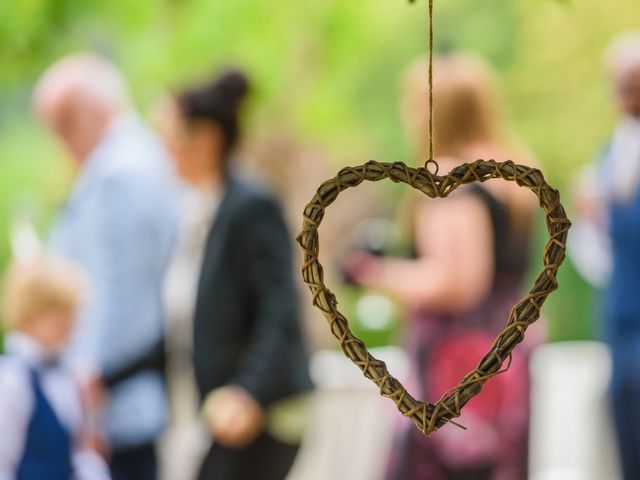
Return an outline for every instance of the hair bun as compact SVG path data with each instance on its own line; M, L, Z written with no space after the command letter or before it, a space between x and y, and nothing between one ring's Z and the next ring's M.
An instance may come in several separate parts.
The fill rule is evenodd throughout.
M236 108L246 96L249 90L249 83L247 78L240 70L227 70L221 74L213 86L213 89L222 93L227 98L234 103Z
M235 144L240 133L239 118L242 102L249 92L249 82L245 74L238 70L227 70L208 83L200 86L193 87L184 91L177 96L178 103L186 119L191 120L203 119L212 121L218 124L223 132L225 153L229 151Z

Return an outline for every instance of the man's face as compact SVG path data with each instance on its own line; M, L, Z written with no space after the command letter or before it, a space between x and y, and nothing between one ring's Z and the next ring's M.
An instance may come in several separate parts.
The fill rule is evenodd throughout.
M46 112L45 121L61 141L74 160L82 164L100 140L107 125L107 119L105 115L91 104L78 101L78 99L68 99L59 102Z
M615 83L616 91L621 109L627 114L635 118L640 118L640 63L636 65L627 67L617 74Z

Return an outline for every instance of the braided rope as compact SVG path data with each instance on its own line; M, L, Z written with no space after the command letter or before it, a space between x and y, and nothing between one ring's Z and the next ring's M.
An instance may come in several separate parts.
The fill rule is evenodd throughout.
M439 176L424 168L412 168L402 163L383 163L371 161L363 165L344 168L333 178L321 184L312 200L304 209L303 231L296 238L303 251L302 277L313 295L313 304L323 312L334 336L339 340L343 351L380 390L381 395L392 399L401 413L412 420L425 435L429 435L447 423L460 416L461 409L471 398L479 393L486 381L508 369L513 348L523 340L527 327L539 318L541 308L548 295L558 288L556 274L565 257L567 235L571 224L560 201L559 192L547 184L540 170L509 162L479 161L454 168L448 175ZM425 403L412 397L401 383L388 372L386 364L370 355L364 343L352 334L347 319L339 312L337 299L324 283L323 268L319 261L319 241L318 230L327 209L344 189L356 187L364 181L379 181L387 178L409 185L432 198L444 198L462 185L497 178L515 182L520 186L528 188L536 194L545 213L549 239L543 254L544 266L530 292L512 308L504 330L498 335L490 350L473 370L466 375L459 384L446 392L436 404ZM506 359L507 367L503 368Z

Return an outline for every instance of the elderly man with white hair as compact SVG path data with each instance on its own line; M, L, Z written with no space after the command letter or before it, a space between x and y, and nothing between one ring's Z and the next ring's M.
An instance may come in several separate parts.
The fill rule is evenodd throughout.
M611 392L613 411L623 474L626 480L640 479L640 416L637 409L640 404L640 303L637 297L640 290L640 32L624 34L612 42L606 60L621 116L611 138L594 164L590 166L579 199L579 216L570 247L577 265L593 284L604 289L603 316L603 335L610 347L613 361Z
M110 452L113 480L152 480L157 478L157 465L154 445L166 422L167 406L163 377L163 318L161 295L163 277L172 246L174 231L174 178L171 162L161 144L134 111L125 81L117 69L105 59L91 54L78 54L61 59L44 73L34 92L34 105L37 114L62 142L78 168L77 180L68 201L55 226L51 241L53 247L75 259L83 266L91 283L90 292L69 349L69 360L93 373L106 390L104 427Z

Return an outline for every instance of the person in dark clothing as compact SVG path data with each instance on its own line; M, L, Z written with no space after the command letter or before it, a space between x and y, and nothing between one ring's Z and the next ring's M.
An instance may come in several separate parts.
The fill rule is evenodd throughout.
M188 195L189 209L179 236L174 268L169 273L189 271L197 292L186 293L187 298L168 302L181 304L193 323L193 361L196 384L203 406L201 411L214 440L200 471L199 479L284 479L298 452L308 395L312 386L299 318L297 293L293 280L291 242L280 207L266 191L231 173L230 160L239 136L239 109L248 89L248 83L242 72L228 71L209 84L187 90L175 96L165 110L163 127L169 148L175 156L179 173L190 185ZM292 429L278 421L282 413L300 420L299 427ZM184 283L169 279L169 285Z
M610 348L613 368L610 389L612 411L619 452L622 476L626 480L640 478L640 419L637 414L637 407L640 401L640 306L636 298L640 282L640 257L637 252L640 239L640 32L631 32L622 35L611 43L607 57L607 66L620 113L620 119L606 146L586 172L599 181L593 186L585 184L579 190L576 200L581 223L591 230L600 247L586 252L589 259L599 259L593 264L601 274L593 278L604 286L602 318L603 337Z

